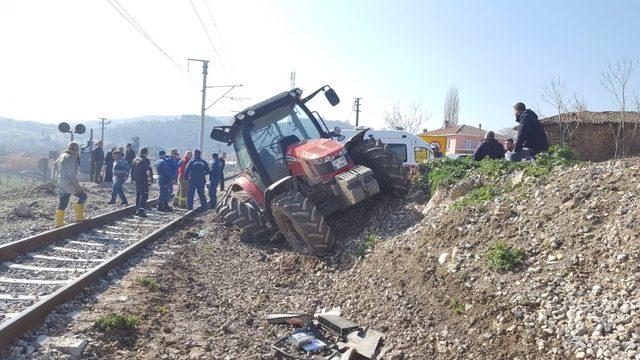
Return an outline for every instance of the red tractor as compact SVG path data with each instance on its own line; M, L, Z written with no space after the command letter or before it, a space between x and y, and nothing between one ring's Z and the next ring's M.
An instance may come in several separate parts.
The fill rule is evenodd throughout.
M238 165L242 172L217 203L216 212L223 221L238 226L246 233L257 234L267 231L280 231L295 251L316 256L326 255L333 245L334 237L325 219L331 213L342 210L379 193L393 193L402 197L408 192L409 182L407 171L400 159L396 158L388 148L377 139L364 139L365 129L354 135L344 144L332 139L345 140L341 135L329 131L321 117L307 108L306 103L322 90L331 105L335 107L340 101L335 91L328 86L324 86L305 98L301 97L302 91L298 89L287 91L255 105L237 114L231 126L214 127L211 133L211 139L234 146Z

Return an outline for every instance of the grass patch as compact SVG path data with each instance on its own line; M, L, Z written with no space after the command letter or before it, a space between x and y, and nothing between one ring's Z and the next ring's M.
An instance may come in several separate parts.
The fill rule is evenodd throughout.
M575 153L568 147L551 146L548 152L537 155L534 161L518 162L512 162L501 159L497 160L485 159L479 162L474 161L471 157L453 159L449 158L441 158L420 165L420 174L414 179L414 183L428 189L431 195L440 187L449 187L469 177L479 175L490 183L499 179L503 176L520 171L525 171L525 175L538 178L549 176L554 166L566 166L575 164L577 160Z
M110 313L99 318L95 323L95 327L100 330L104 332L121 331L127 331L136 329L139 324L140 320L139 316L129 315L125 315Z
M365 234L363 241L360 245L356 247L356 251L355 253L357 257L363 257L365 253L365 252L368 248L372 248L379 239L377 235L373 234L367 234L366 236Z
M465 312L465 304L455 297L452 297L450 300L450 306L454 313L459 314L461 314Z
M501 193L501 189L494 186L482 186L472 190L460 199L453 203L452 208L455 209L460 209L467 206L472 205L480 205L485 203L493 199Z
M138 283L144 287L152 291L156 291L160 288L155 278L146 276L144 276L137 279Z
M155 308L158 313L163 314L163 315L168 313L169 311L168 307L159 305L158 304Z
M493 269L499 271L513 271L522 265L526 256L522 249L514 248L505 242L497 242L494 246L487 254L487 258L488 266Z

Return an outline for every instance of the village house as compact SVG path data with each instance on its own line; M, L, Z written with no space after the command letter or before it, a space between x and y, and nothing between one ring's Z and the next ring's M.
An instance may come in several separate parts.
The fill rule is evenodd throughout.
M424 130L419 136L427 138L432 137L441 137L446 138L446 149L440 149L445 155L462 154L472 154L484 138L487 130L482 129L482 124L480 124L476 127L467 125L450 125L445 122L442 128L429 131ZM498 134L496 134L496 139L504 145L505 137Z
M606 111L601 112L583 111L562 114L545 118L540 120L547 134L550 145L566 145L574 149L579 159L591 161L603 161L609 159L640 155L640 113L636 112Z

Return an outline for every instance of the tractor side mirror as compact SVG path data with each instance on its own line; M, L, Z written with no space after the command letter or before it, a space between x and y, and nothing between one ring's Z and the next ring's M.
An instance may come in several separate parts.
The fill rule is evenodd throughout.
M340 100L338 96L335 91L331 88L330 88L324 92L325 96L329 102L332 106L337 106L335 105L339 104Z
M229 133L226 131L222 129L218 128L213 128L210 135L211 139L215 140L216 141L225 143L229 143Z

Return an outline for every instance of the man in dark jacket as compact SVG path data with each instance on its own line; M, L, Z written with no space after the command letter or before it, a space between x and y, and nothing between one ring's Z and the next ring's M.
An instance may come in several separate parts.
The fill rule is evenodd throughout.
M187 207L189 210L193 209L194 198L195 192L197 192L200 200L200 210L206 210L207 202L205 192L206 176L210 171L208 163L201 158L201 150L194 150L194 155L185 169L185 177L189 182L187 201Z
M227 156L226 152L222 152L222 153L219 159L221 163L221 167L220 171L222 175L220 178L220 190L223 191L224 191L224 169L226 161L226 156Z
M133 171L133 167L131 166L133 161L136 156L131 143L128 143L126 146L125 158L131 167L131 171ZM131 177L131 181L135 183L135 180L132 172Z
M95 148L91 151L91 161L93 165L92 168L95 171L91 174L91 178L94 182L99 183L100 181L100 177L105 156L104 152L102 147L103 145L102 141L98 141Z
M105 174L104 181L108 183L114 182L113 181L113 167L115 158L114 153L117 152L116 146L111 149L105 155L104 164L105 162Z
M537 153L548 151L548 140L544 129L538 120L538 116L531 110L526 108L525 104L519 102L514 105L514 114L519 125L514 151L509 155L509 160L514 161L519 161L527 159L533 159Z
M481 141L481 142L474 152L473 157L474 161L480 161L487 157L491 159L504 159L505 151L503 145L495 139L495 135L493 131L487 131L485 135L485 139Z
M145 209L149 194L149 187L153 180L153 173L149 159L147 158L148 154L148 149L143 147L140 151L139 156L134 159L132 163L132 174L135 179L136 189L136 201L137 215L142 216L146 216Z

